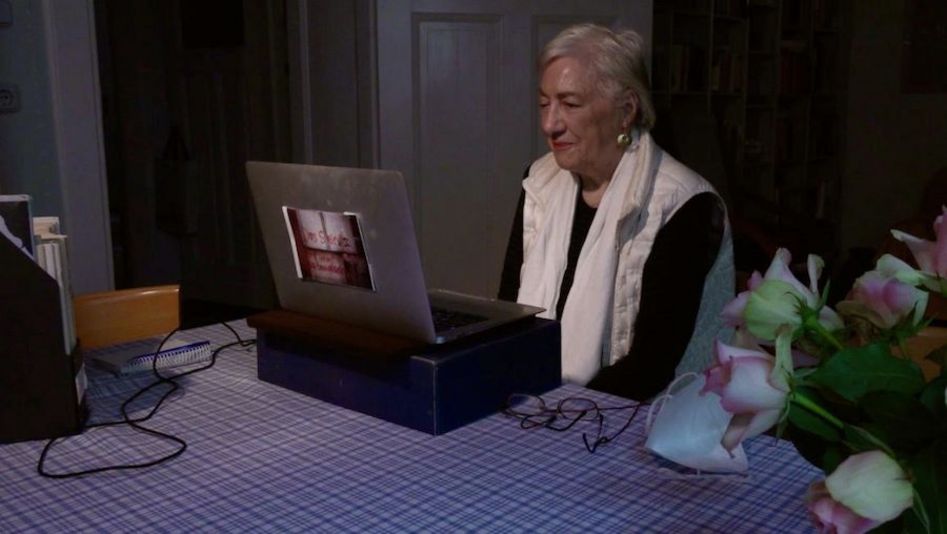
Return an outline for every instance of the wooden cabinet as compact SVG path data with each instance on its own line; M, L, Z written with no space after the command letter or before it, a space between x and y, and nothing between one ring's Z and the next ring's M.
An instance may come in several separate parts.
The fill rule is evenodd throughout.
M798 253L815 252L829 259L837 252L838 214L844 131L845 69L847 64L843 23L844 0L655 0L653 89L659 108L659 121L669 113L673 132L670 151L714 182L727 198L733 218L743 224L749 224ZM706 152L687 143L719 144L720 154L717 166L687 160L690 154ZM703 129L708 115L714 126L705 136L688 135L688 129Z

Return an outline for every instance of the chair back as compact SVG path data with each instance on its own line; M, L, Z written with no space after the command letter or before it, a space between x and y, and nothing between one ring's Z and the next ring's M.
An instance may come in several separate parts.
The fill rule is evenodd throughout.
M160 335L167 334L180 325L179 296L179 285L164 285L84 294L77 296L73 299L78 344L83 349L93 349Z

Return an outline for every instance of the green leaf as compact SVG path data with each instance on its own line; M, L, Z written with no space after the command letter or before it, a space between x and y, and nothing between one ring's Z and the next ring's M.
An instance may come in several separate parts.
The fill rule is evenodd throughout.
M942 374L940 377L936 378L926 385L919 397L920 402L941 422L941 431L947 430L943 427L947 426L947 405L945 405L945 392L947 392L947 374Z
M840 446L833 446L829 447L826 447L822 455L821 460L823 467L823 473L829 473L834 472L837 467L848 457L846 450Z
M868 346L844 349L822 363L817 371L810 376L808 381L830 389L847 400L856 402L867 393L875 391L892 391L913 395L920 391L925 385L922 372L915 363L892 356L887 345L876 343Z
M789 409L788 418L789 423L795 427L815 435L827 441L836 442L842 440L842 433L838 428L828 422L823 418L799 406L793 406Z
M831 473L849 454L848 449L841 444L831 443L817 436L790 424L786 429L783 438L791 442L799 454L812 465L826 473Z
M911 509L907 509L902 515L871 530L871 534L902 534L907 531L902 518L911 514Z
M947 534L947 440L943 439L932 443L918 454L908 461L908 467L910 474L913 478L913 486L921 500L930 522L930 533Z
M797 368L794 372L794 377L796 380L801 382L806 380L808 377L810 375L817 370L815 367L806 367L804 368Z
M827 280L820 297L819 301L817 305L817 309L820 309L826 305L828 301L829 296L829 292L831 284L831 280Z
M886 452L890 452L890 447L873 429L869 428L868 429L853 425L846 425L844 432L845 435L844 442L854 453L875 450L881 450Z
M860 401L860 405L871 420L873 429L883 429L885 441L896 449L908 451L917 451L933 438L937 427L937 421L919 400L897 392L885 391L879 391L866 394Z

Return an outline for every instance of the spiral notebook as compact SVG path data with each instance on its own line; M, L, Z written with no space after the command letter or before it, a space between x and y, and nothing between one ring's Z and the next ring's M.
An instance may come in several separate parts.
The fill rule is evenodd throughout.
M90 357L93 364L108 371L121 375L125 375L150 371L153 366L152 361L156 359L158 370L176 367L192 365L208 362L211 357L211 347L209 341L191 342L172 338L167 341L156 356L155 351L162 338L151 338L151 339L133 342L95 351Z

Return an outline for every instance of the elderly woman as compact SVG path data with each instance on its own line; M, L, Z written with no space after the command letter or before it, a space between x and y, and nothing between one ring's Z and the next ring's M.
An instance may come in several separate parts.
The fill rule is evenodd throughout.
M509 243L501 283L500 298L546 307L545 317L562 320L562 371L566 380L633 399L648 399L662 390L680 372L702 370L711 358L722 306L734 295L732 249L724 203L708 182L661 150L648 134L656 119L650 96L643 41L634 31L616 32L600 26L585 24L567 28L547 44L540 57L539 102L542 128L551 151L529 166Z

